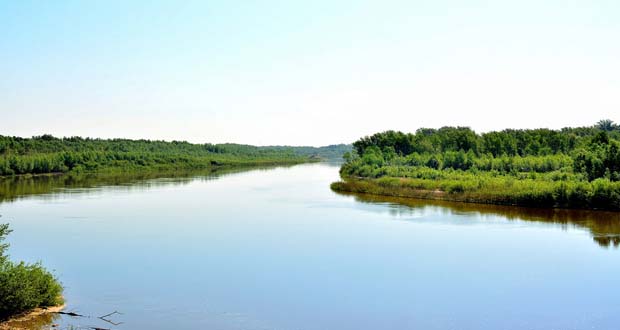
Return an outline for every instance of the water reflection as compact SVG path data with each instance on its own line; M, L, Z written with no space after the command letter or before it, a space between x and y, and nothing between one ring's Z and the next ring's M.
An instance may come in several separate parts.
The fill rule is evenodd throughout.
M620 212L581 210L557 209L543 209L494 205L416 199L365 194L337 192L342 195L353 196L357 202L376 204L389 204L391 214L397 215L410 214L430 208L436 208L446 212L451 215L462 214L501 216L509 220L513 220L548 223L587 229L596 243L602 247L613 247L618 248L620 244Z
M0 330L10 329L11 330L37 330L58 329L56 324L61 318L59 314L55 313L45 313L27 317L8 321L0 326Z
M254 172L269 171L279 168L287 168L293 165L281 165L277 166L253 166L193 171L174 171L111 173L101 174L91 173L30 176L0 177L0 204L13 202L34 197L41 200L48 200L61 199L73 194L78 195L93 194L103 191L129 191L133 192L144 191L154 188L168 186L172 187L185 185L195 182L203 182L216 180L225 176L245 172ZM80 320L73 320L56 313L35 313L37 314L0 323L0 330L37 330L60 329L109 329L109 327L86 325L88 326L78 325ZM87 321L92 322L101 320L88 317ZM65 217L65 219L79 219L79 217Z
M196 180L205 181L214 180L223 176L243 172L269 170L281 167L289 167L289 165L282 166L261 166L226 168L219 168L208 170L190 171L128 172L99 174L95 173L30 176L0 177L0 203L15 201L30 196L38 196L44 199L53 199L59 194L74 194L94 193L100 190L95 188L114 188L118 190L146 190L154 187L184 185Z
M282 169L246 172L228 176L228 172L157 173L108 177L56 178L4 184L3 200L24 199L17 202L0 204L1 221L9 221L15 230L11 237L11 253L15 260L41 261L50 269L56 269L66 288L67 310L95 316L118 310L124 314L113 319L124 324L113 326L94 317L74 319L66 317L48 321L59 329L97 327L109 329L211 329L215 330L318 329L460 329L464 330L509 329L617 329L619 304L617 297L620 249L600 248L592 239L611 247L618 243L618 213L557 210L542 210L413 200L359 195L355 198L334 194L328 184L338 179L338 168L321 164L311 164Z
M190 171L122 173L104 174L74 174L0 178L0 202L10 202L31 196L36 196L43 199L53 199L65 194L76 194L95 193L104 189L141 191L163 186L175 186L184 185L196 180L203 181L214 180L223 176L248 171L264 171L286 166L267 166L263 167L250 167L222 168L210 170ZM432 208L436 211L446 212L450 215L463 214L501 216L509 220L516 220L557 224L587 229L596 243L603 247L620 247L620 212L556 209L543 209L429 200L351 193L337 192L341 195L353 196L358 203L387 204L390 212L395 215L411 214Z

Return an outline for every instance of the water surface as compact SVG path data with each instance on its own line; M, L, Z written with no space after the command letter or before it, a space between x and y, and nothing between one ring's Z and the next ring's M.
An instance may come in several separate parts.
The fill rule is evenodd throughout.
M116 310L124 314L110 317L117 326L95 318L59 318L52 321L63 326L96 326L113 329L549 329L616 329L620 321L620 284L619 213L542 210L337 194L329 190L329 183L338 179L338 167L326 164L313 164L229 173L178 173L169 176L46 178L0 182L0 213L15 231L9 236L11 258L43 263L54 270L66 287L67 309L96 317Z

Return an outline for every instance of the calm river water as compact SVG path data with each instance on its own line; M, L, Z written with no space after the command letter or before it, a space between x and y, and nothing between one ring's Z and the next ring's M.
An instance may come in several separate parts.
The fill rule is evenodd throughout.
M338 166L326 164L309 165L206 174L176 174L167 178L139 177L57 177L0 181L0 221L9 223L14 231L9 237L11 258L16 260L39 261L56 273L66 287L67 310L94 317L90 318L55 317L42 323L81 327L92 326L113 329L281 329L302 330L337 329L620 329L620 213L540 210L343 195L330 191L329 184L338 179ZM111 324L95 317L115 311L122 312L109 317Z

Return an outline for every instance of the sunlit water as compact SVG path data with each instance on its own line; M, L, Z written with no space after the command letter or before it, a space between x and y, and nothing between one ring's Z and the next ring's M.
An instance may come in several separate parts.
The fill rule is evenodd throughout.
M58 180L35 189L36 194L18 197L28 193L28 188L14 189L12 195L0 204L0 221L9 222L14 231L9 238L11 258L39 262L54 270L65 286L68 309L94 318L56 318L60 326L95 326L113 329L535 329L618 329L620 325L620 251L616 246L620 232L618 213L550 211L340 195L330 190L329 183L338 179L338 167L326 164L312 164L283 168L252 170L236 173L152 179L116 180L112 186L101 180L83 184ZM116 310L123 314L109 317L116 325L95 318Z

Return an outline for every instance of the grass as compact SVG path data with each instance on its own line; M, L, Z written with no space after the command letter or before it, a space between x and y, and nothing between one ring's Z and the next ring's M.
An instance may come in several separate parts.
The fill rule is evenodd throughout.
M538 207L605 209L610 210L620 210L620 182L615 182L603 178L592 181L577 181L561 179L562 175L557 173L538 174L533 176L527 173L501 174L488 172L450 171L420 168L417 174L414 168L409 168L408 177L386 175L375 178L369 177L343 176L343 181L332 183L331 189L338 191L365 193L390 196L434 199L467 202ZM553 176L559 176L555 181Z

